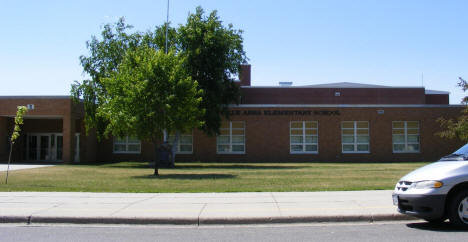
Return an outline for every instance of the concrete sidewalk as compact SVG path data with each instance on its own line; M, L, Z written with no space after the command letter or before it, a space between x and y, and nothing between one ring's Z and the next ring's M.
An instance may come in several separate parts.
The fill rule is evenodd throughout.
M40 168L54 166L56 165L50 165L32 164L11 164L9 168L10 171L16 170L29 169ZM2 171L6 171L8 166L7 164L0 164L0 172ZM3 162L6 163L8 162Z
M392 204L391 191L347 191L345 192L308 192L216 193L77 193L41 192L6 192L0 193L0 223L89 223L118 224L186 224L191 225L214 224L289 223L312 222L371 221L393 220L405 220L413 218L398 213Z

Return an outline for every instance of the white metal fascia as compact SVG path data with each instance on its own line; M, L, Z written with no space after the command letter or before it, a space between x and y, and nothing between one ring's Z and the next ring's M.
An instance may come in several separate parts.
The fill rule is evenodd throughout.
M227 106L230 108L455 108L466 107L466 105L440 104L442 105L430 104L240 104L238 105L232 104Z

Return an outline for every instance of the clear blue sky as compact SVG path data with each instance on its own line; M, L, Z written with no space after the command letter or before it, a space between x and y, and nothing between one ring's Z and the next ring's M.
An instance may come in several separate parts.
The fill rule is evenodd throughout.
M424 73L424 86L428 89L451 91L450 103L457 104L465 94L456 86L459 75L468 79L468 1L392 0L355 1L263 0L171 0L170 19L173 25L184 23L189 12L193 12L198 5L209 11L216 9L224 22L244 31L244 47L252 65L252 85L277 85L279 81L291 81L296 85L318 84L336 82L354 82L383 85L404 86L422 86L420 74ZM138 30L143 31L164 23L166 16L166 0L135 1L32 1L0 0L0 25L2 33L0 40L0 95L68 95L72 81L84 79L78 57L88 53L84 43L93 35L98 35L103 24L116 21L121 15Z

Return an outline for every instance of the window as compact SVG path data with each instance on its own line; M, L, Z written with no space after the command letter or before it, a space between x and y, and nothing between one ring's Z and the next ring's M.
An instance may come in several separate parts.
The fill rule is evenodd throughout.
M180 136L177 144L176 145L176 153L183 154L192 154L193 148L193 137L191 133L186 133L188 134L180 134ZM176 138L175 134L170 134L168 137L168 141L170 145L174 144Z
M220 129L220 133L217 137L217 153L222 154L245 154L245 126L244 122L240 121L233 121L231 122L223 122Z
M314 121L292 121L290 124L290 153L318 153L318 123Z
M135 137L127 136L120 138L114 137L113 152L116 153L129 153L136 154L140 153L141 148L141 144L139 140Z
M342 153L369 153L369 123L366 121L346 121L342 123Z
M419 121L393 121L392 124L392 133L393 153L405 153L420 152L420 147L419 140L420 142L419 129Z

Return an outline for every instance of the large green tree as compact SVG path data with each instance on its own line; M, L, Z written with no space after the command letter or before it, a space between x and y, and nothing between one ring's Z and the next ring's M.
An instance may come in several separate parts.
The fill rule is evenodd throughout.
M143 140L153 141L155 151L157 142L162 137L163 132L180 131L187 131L202 125L200 118L205 112L199 106L201 99L197 82L192 80L183 67L184 58L172 51L166 54L161 50L157 51L147 46L143 46L127 52L117 70L110 77L102 78L101 82L106 89L106 93L100 93L98 98L102 101L96 111L96 117L109 121L104 131L105 135L111 134L117 137L122 137L126 135L133 135ZM158 163L155 162L155 175L158 174Z
M111 99L117 97L109 80L114 80L123 73L124 69L119 69L125 58L130 58L127 53L134 56L148 52L148 48L157 51L158 55L168 51L179 60L178 63L193 82L197 82L196 102L199 110L203 111L201 115L197 117L202 130L211 135L219 132L220 123L223 117L228 117L227 109L229 104L239 102L239 88L234 82L234 78L238 75L241 64L246 62L246 56L243 47L242 31L234 29L232 25L224 26L214 10L207 17L202 8L198 7L195 12L189 15L186 23L175 28L171 28L168 23L155 27L154 31L138 32L131 32L133 26L127 25L122 17L116 24L105 24L100 39L94 36L86 44L90 54L79 57L84 71L90 78L81 82L74 82L71 92L76 101L80 99L84 102L85 114L85 122L87 130L94 127L99 137L111 134L135 133L142 139L149 138L144 136L144 132L135 130L129 125L118 127L114 124L115 120L110 112L103 116L102 108L108 106ZM175 130L177 134L183 131L183 127L173 126L167 126L165 130L170 132ZM168 31L168 38L169 50L165 50L166 34L166 27ZM157 112L150 112L156 120L161 113ZM158 106L152 106L153 110L157 110ZM173 118L180 118L176 114ZM193 121L187 121L190 125ZM161 135L157 132L152 134Z
M186 24L178 27L178 46L183 55L187 57L186 67L193 79L198 81L200 88L204 91L201 107L206 110L203 120L205 125L202 128L205 133L212 134L218 133L222 117L228 117L228 105L234 103L238 103L240 94L238 86L234 82L234 78L238 76L240 65L246 62L246 55L243 49L243 44L242 31L234 29L232 25L224 26L218 16L216 11L211 12L208 16L204 15L203 9L199 6L194 13L189 15Z
M205 111L198 108L201 101L200 92L197 82L192 80L183 67L184 58L171 51L167 55L161 50L155 50L145 46L127 52L116 72L109 77L101 79L102 85L107 88L105 93L100 94L99 99L103 101L96 111L96 116L109 121L103 134L109 134L120 137L127 135L135 135L141 139L157 142L161 138L164 131L170 132L175 130L186 131L202 125L200 118Z
M96 110L96 117L108 121L103 135L111 134L117 137L123 137L127 135L133 135L141 139L152 141L155 146L162 136L163 132L180 131L186 131L202 125L200 118L205 112L199 106L201 99L197 82L192 80L183 67L184 57L172 51L166 54L161 50L156 50L147 46L142 46L132 50L128 50L118 68L110 76L101 79L102 86L106 88L106 92L98 93L98 99L102 101ZM158 174L158 165L156 161L155 166L155 175Z
M76 101L82 98L84 105L86 130L94 128L97 133L97 137L101 139L109 121L101 117L97 116L97 110L104 101L100 99L107 91L102 82L103 78L110 77L117 69L128 49L133 49L141 45L142 35L138 33L129 34L129 30L133 27L124 23L124 18L120 18L118 22L112 25L108 24L104 25L101 35L102 39L100 41L97 37L92 36L91 40L86 42L86 46L89 51L89 56L84 55L80 56L80 62L85 73L89 75L90 79L84 80L81 83L77 81L72 85L71 92Z

